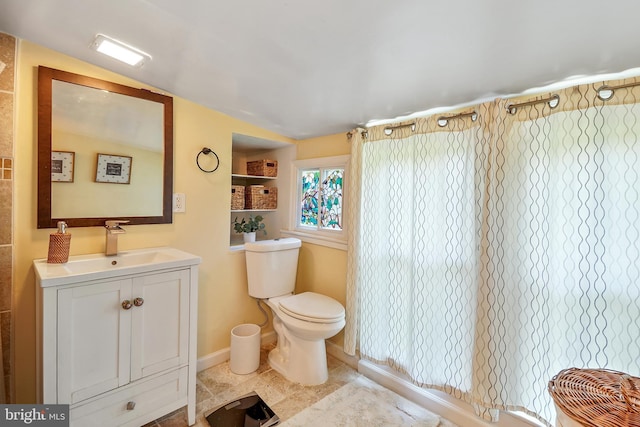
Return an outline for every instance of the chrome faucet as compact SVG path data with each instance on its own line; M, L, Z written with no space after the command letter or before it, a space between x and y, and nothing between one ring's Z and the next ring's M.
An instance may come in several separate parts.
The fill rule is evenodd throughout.
M109 220L105 222L106 234L106 244L105 255L110 256L117 255L117 235L126 233L125 229L121 228L120 224L128 223L128 220Z

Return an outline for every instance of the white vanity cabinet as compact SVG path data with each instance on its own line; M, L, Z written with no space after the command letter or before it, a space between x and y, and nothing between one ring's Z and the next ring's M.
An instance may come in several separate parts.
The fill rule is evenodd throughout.
M107 269L110 274L104 277L85 277L78 282L75 276L56 284L46 278L48 272L65 267L34 261L40 290L42 355L42 403L70 404L71 426L140 426L184 406L188 406L189 425L195 423L196 326L197 292L197 265L201 259L192 256L191 264L181 262L147 263L145 269L136 263L128 262L124 253L118 257L105 257L106 262L116 262L115 268ZM73 271L75 262L72 256L68 264ZM118 270L117 264L133 264ZM75 269L86 270L86 266Z

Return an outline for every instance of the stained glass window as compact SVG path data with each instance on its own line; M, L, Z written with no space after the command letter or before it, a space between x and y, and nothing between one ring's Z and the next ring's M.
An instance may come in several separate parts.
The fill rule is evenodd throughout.
M344 168L317 168L301 170L300 177L301 200L300 205L300 226L311 227L323 230L342 230L343 180L344 172Z
M320 185L320 172L317 168L316 170L306 170L301 172L301 186L302 190L301 205L301 214L300 225L307 226L317 226L318 222L319 203L318 198L318 193Z

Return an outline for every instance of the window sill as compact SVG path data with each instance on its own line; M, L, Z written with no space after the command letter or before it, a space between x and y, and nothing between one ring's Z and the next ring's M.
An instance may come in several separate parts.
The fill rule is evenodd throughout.
M282 237L294 237L299 239L303 242L318 245L332 248L340 250L347 251L348 246L346 241L339 239L329 237L313 233L303 232L295 230L280 230Z

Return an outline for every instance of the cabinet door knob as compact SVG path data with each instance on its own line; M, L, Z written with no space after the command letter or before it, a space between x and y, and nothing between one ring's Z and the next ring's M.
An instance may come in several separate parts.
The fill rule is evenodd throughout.
M124 300L122 303L122 308L125 310L129 310L132 306L131 301L127 300Z
M127 404L126 409L130 411L134 409L136 405L137 404L133 401L129 401Z
M142 306L144 302L144 299L141 297L136 297L134 300L133 304L137 307Z

